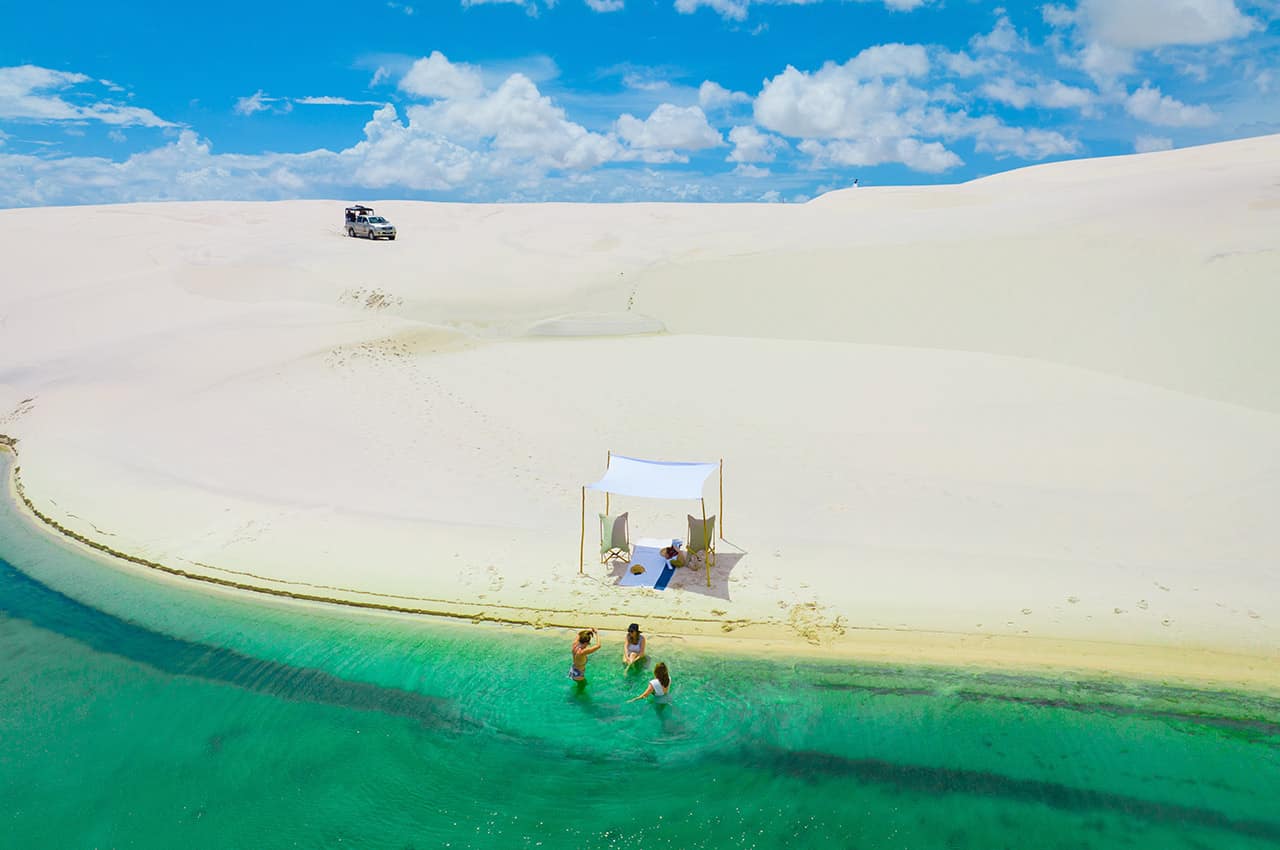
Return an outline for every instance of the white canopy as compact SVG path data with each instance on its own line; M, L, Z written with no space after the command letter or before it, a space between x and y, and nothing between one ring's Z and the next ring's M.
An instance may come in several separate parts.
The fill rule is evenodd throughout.
M597 482L586 486L590 489L622 495L655 498L700 500L703 496L703 486L708 476L719 468L719 463L667 462L648 460L615 455L610 455L605 475Z

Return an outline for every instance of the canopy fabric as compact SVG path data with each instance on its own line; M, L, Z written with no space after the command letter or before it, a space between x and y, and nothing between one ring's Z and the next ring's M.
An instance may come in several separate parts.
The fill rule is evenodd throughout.
M719 468L719 463L666 462L611 455L605 475L597 482L586 486L590 489L614 494L654 498L700 500L703 496L703 486L708 476Z

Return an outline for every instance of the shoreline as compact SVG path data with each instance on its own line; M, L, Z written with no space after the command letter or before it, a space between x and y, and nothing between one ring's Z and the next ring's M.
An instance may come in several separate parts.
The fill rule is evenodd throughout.
M1114 161L1079 160L960 185L832 193L805 205L463 205L386 201L407 238L375 247L344 237L329 201L288 201L253 208L192 202L33 210L7 219L5 268L16 283L0 293L0 430L20 446L22 487L11 522L76 557L202 590L357 612L549 631L596 625L611 637L633 620L672 646L780 659L874 659L886 662L1114 676L1280 692L1280 531L1269 507L1280 502L1280 348L1266 321L1280 309L1280 253L1268 250L1280 221L1277 135ZM677 569L664 590L617 587L628 563L579 558L583 484L597 479L609 453L673 461L725 458L726 482L716 526L733 540L707 578ZM683 537L689 505L629 496L611 505L628 513L631 539ZM257 220L276 222L281 238L262 243ZM77 251L57 250L57 233L77 233Z
M840 661L1029 674L1074 679L1124 680L1195 689L1280 695L1280 667L1272 657L1214 650L1034 636L981 634L884 627L839 626L818 645L775 624L736 619L645 615L646 631L697 649L753 658ZM6 488L20 514L35 527L113 569L133 570L192 589L223 593L252 603L254 597L385 615L532 628L574 630L589 622L620 635L632 616L598 611L584 612L496 603L394 596L355 589L308 585L340 592L333 596L288 589L277 585L298 584L212 567L227 573L255 578L263 585L180 569L119 550L67 528L38 509L27 495L22 482L15 439L0 434L0 454L12 454ZM433 607L397 603L396 599L430 601ZM494 613L493 608L507 609L510 613ZM354 598L363 595L386 601Z

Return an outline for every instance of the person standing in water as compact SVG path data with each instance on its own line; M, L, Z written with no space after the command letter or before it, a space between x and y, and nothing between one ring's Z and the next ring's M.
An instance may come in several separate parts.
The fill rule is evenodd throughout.
M646 698L652 695L657 703L664 704L668 702L671 685L670 675L665 662L659 662L654 668L654 678L650 681L646 690L640 695L629 701L633 702Z
M570 679L581 684L585 684L585 671L589 656L600 649L598 630L593 627L579 632L571 650L572 656L571 667L568 675ZM596 638L596 645L590 646L593 636Z
M623 648L623 663L626 670L630 669L632 665L644 658L646 653L646 638L641 634L639 624L631 623L628 629Z

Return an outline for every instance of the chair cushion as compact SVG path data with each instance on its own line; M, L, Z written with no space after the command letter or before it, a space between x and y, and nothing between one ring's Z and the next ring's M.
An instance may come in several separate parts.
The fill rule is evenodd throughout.
M617 515L599 514L601 525L601 554L605 553L614 549L630 550L627 519L629 514L625 512Z
M687 546L692 553L710 548L711 542L714 535L716 517L713 515L706 518L705 525L701 518L688 515L688 524L689 528Z

